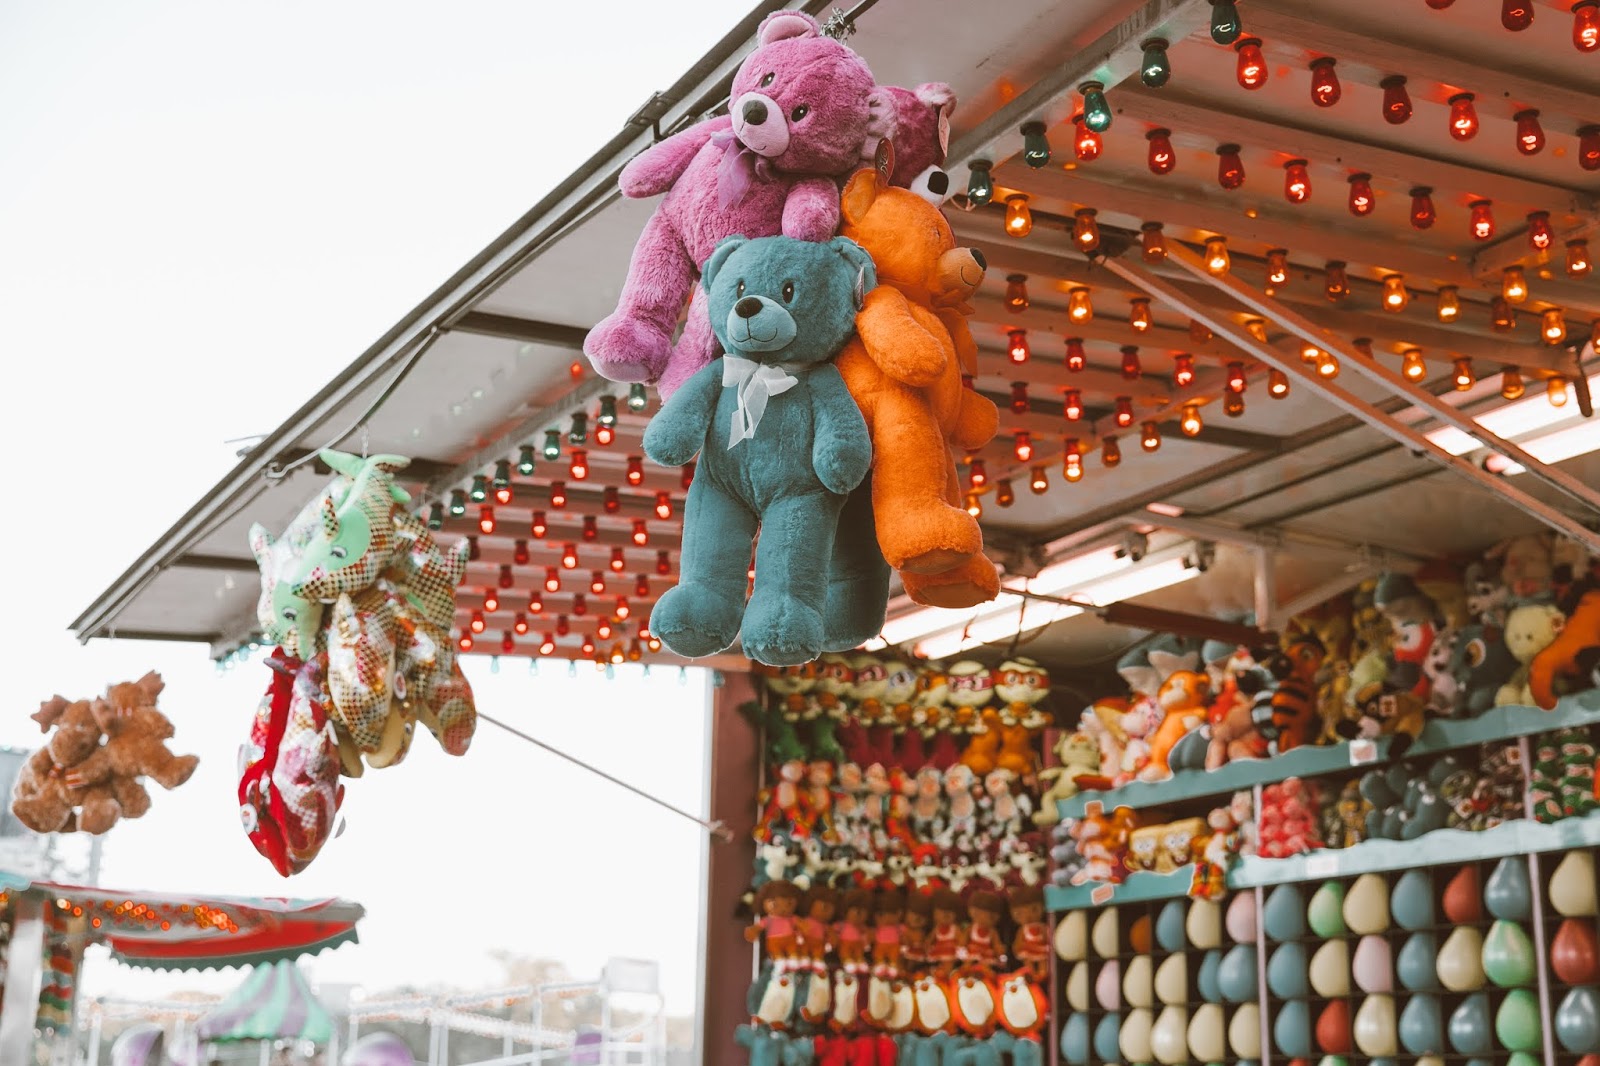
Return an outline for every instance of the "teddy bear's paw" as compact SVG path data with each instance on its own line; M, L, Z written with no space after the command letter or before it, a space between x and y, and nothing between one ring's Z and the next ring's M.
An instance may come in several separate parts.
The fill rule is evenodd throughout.
M650 324L619 310L601 321L586 336L582 349L599 374L609 380L623 382L650 382L656 379L667 364L672 351L671 337Z
M770 594L763 596L759 590L746 611L742 633L742 643L745 654L756 661L771 666L803 665L818 658L823 648L824 629L821 615L816 609L790 597Z
M745 605L700 585L679 584L665 593L650 612L650 629L672 652L688 658L698 658L726 651L738 638Z
M949 609L961 609L992 601L998 594L998 576L993 565L986 556L979 554L967 559L958 566L940 573L920 574L907 571L901 573L902 584L908 596L918 604Z
M879 540L886 558L900 570L918 574L936 574L949 570L982 551L982 535L976 520L964 509L941 502L928 506L895 507L877 514Z

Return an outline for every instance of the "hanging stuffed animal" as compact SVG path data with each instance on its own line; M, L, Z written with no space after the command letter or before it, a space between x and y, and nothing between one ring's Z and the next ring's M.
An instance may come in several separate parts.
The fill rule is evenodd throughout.
M691 659L719 653L741 638L746 656L777 666L817 659L828 639L823 611L837 523L847 495L865 478L872 454L866 427L830 361L854 330L854 315L875 284L872 260L857 244L841 237L820 245L778 236L751 240L734 237L724 241L704 267L703 280L714 327L728 355L701 370L650 422L643 443L647 454L661 465L680 466L700 455L685 508L679 584L664 594L651 613L651 629L673 651ZM745 603L746 575L757 525L761 530L753 592Z
M741 62L730 89L730 115L702 122L652 146L625 166L619 183L625 197L644 198L665 194L636 245L617 310L590 330L583 348L599 372L610 380L656 382L665 400L716 357L720 324L700 291L691 302L696 278L721 242L735 235L756 239L781 235L798 241L825 242L835 234L839 218L838 178L871 158L880 139L893 135L893 112L865 63L844 44L824 36L816 20L801 11L768 14L757 31L758 46ZM674 349L672 337L687 300L690 304L685 332Z

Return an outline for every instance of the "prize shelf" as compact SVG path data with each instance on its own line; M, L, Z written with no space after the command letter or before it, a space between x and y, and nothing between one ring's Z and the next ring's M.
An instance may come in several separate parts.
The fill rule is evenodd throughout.
M1108 791L1085 791L1057 805L1064 818L1081 818L1088 803L1099 801L1107 808L1124 807L1138 809L1177 804L1190 800L1223 795L1295 777L1310 777L1346 771L1386 760L1390 740L1384 737L1375 743L1349 742L1326 746L1304 746L1269 758L1233 761L1214 771L1183 770L1161 781L1135 781ZM1474 719L1431 719L1404 758L1408 759L1569 727L1600 723L1600 690L1590 690L1563 698L1551 712L1528 706L1499 706Z

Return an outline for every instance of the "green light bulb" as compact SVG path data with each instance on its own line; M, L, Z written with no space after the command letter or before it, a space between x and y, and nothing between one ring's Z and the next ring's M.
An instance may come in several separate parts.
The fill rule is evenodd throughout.
M461 517L465 515L466 511L466 502L464 493L459 489L452 490L449 512L452 517Z
M1210 30L1212 39L1218 44L1230 45L1236 41L1242 29L1238 10L1233 0L1212 0L1212 12Z
M600 425L614 426L617 420L616 400L614 396L607 395L600 397L599 404L600 409L597 421Z
M511 484L511 475L510 464L508 460L503 459L497 461L493 481L493 487L497 489L508 488Z
M487 480L485 476L480 474L474 476L469 496L473 503L483 503L487 497L488 491Z
M437 531L442 529L444 522L444 509L442 504L438 502L434 502L430 508L427 521L427 525L430 530Z
M525 476L532 476L535 471L535 449L530 445L524 445L520 448L517 468L519 473Z
M630 386L627 404L630 410L636 413L641 412L648 406L648 399L645 385L641 383L635 383Z
M1103 133L1112 126L1113 116L1101 84L1096 82L1089 82L1080 87L1084 99L1083 114L1085 127L1098 133Z
M578 412L572 415L571 425L568 435L569 442L575 445L583 445L587 439L587 427L588 417L586 413Z
M553 461L560 458L562 449L560 441L560 431L555 429L546 430L543 451L545 459Z
M969 201L977 207L990 203L993 197L993 185L990 173L991 161L979 159L969 162L970 173L967 193Z
M1046 129L1044 122L1032 121L1022 126L1024 160L1030 167L1041 168L1048 165L1051 156L1049 144L1045 133Z
M1144 85L1151 88L1162 88L1171 78L1171 67L1167 52L1168 41L1157 38L1144 42L1141 69L1141 80Z

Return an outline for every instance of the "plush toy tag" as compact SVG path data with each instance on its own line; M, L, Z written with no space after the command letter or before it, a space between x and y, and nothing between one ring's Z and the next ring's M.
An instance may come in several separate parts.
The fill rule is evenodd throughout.
M874 167L887 181L894 170L894 151L892 143L888 138L879 140L874 159Z
M1092 890L1090 898L1093 905L1103 905L1111 900L1115 893L1115 886L1108 884L1103 884Z
M1349 742L1349 759L1351 765L1364 765L1377 761L1377 745L1372 739L1359 738Z

